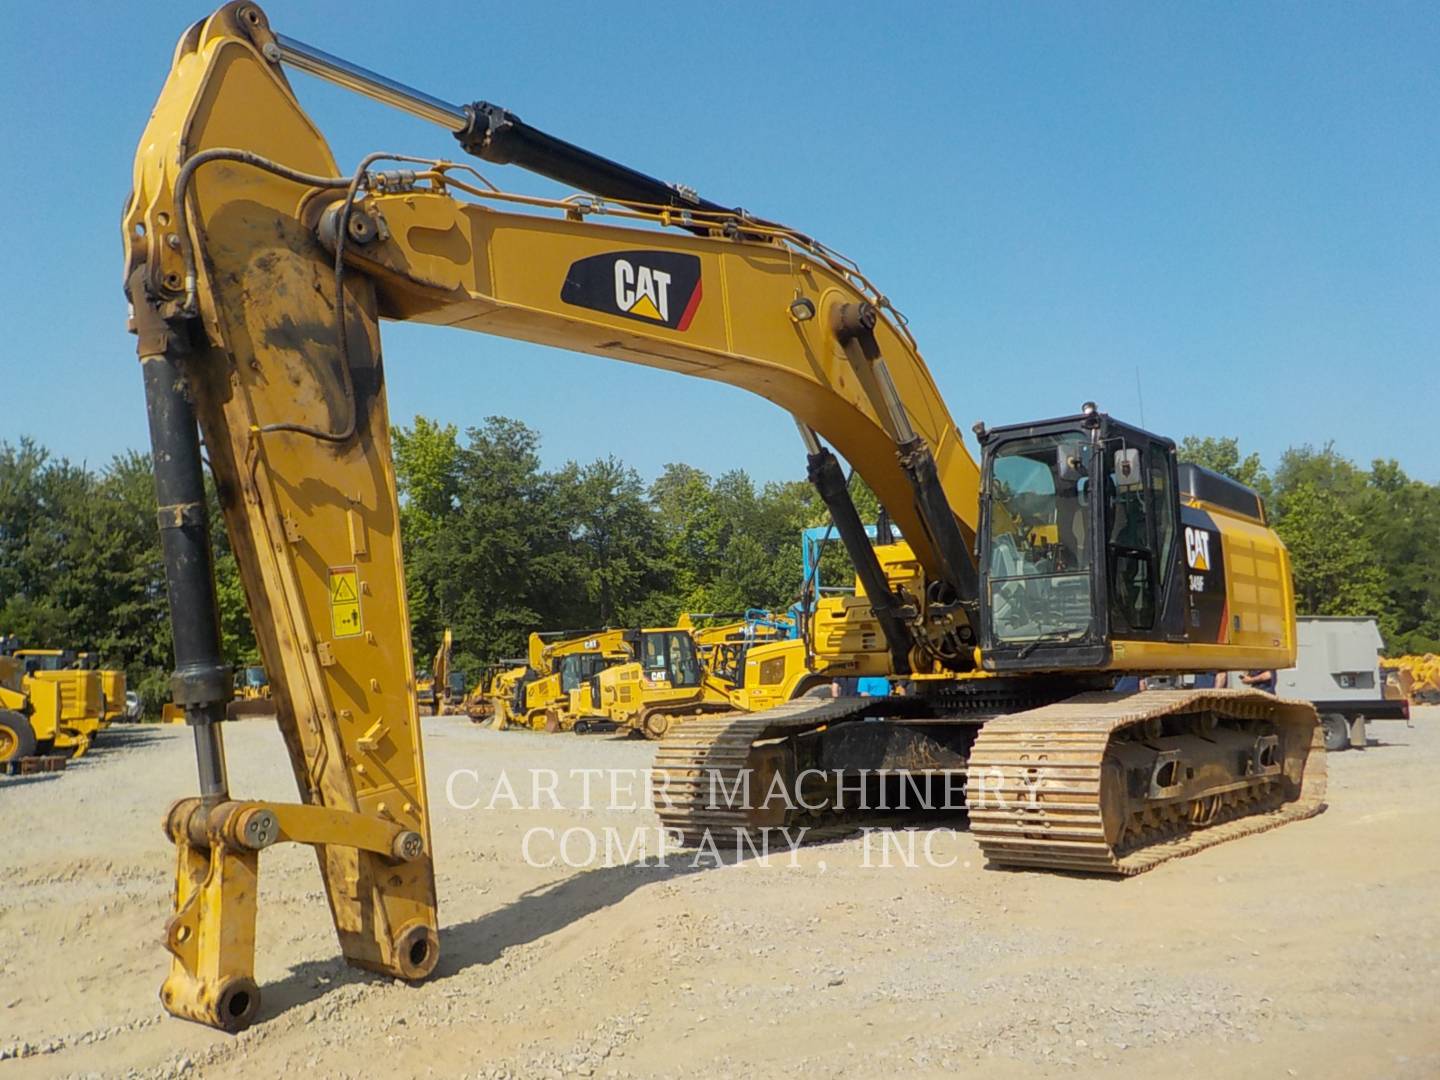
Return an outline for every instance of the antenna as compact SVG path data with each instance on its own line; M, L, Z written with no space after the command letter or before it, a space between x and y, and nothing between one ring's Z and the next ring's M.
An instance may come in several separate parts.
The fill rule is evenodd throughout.
M1141 376L1139 364L1135 370L1136 383L1140 425L1142 428L1146 428L1145 419L1143 397L1143 391L1141 383Z

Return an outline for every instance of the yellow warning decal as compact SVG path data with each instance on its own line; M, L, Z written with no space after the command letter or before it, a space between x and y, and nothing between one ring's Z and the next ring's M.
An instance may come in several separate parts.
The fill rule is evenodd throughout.
M337 638L358 636L364 631L359 596L358 573L355 566L329 568L329 603L333 637Z

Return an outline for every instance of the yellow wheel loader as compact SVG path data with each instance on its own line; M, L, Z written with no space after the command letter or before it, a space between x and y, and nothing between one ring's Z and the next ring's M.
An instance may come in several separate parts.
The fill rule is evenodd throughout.
M113 723L125 718L127 710L127 685L125 673L121 670L100 668L97 654L79 651L76 655L76 668L95 671L99 675L101 710L99 729L103 730Z
M38 752L43 755L53 751L74 759L82 757L92 745L98 732L108 724L102 672L75 667L77 656L68 650L31 648L14 650L12 657L22 665L21 689L31 700ZM120 679L119 711L124 709L123 675L116 673Z
M816 668L884 675L906 686L897 698L800 698L756 712L691 719L656 748L655 803L666 826L688 837L744 845L762 829L863 823L845 794L906 775L962 791L973 829L993 865L1124 875L1319 811L1325 766L1313 707L1249 690L1115 691L1121 675L1290 667L1296 641L1289 559L1254 491L1177 461L1174 443L1087 406L1070 416L975 430L981 457L973 458L905 322L855 264L807 234L659 180L550 135L487 101L461 106L413 90L276 32L256 3L233 2L185 32L141 139L122 223L126 284L146 398L175 651L173 694L195 738L199 791L173 804L165 823L176 853L175 907L164 934L172 962L160 996L168 1012L233 1032L251 1023L261 1000L253 969L261 852L277 842L314 845L341 949L349 962L399 979L425 979L440 956L433 864L379 320L407 320L531 341L745 387L795 416L813 481L858 574L858 594L818 601L806 632ZM201 432L300 794L298 803L248 799L230 791L222 731L232 680L221 653L199 440ZM480 162L514 164L585 193L560 199L507 192L466 163L377 154L342 172L288 78L299 69L444 126ZM892 558L873 549L846 486L841 456L865 479L906 540ZM1026 413L1022 379L1007 412Z
M10 655L0 655L0 769L8 771L19 766L23 761L40 756L42 747L47 743L53 744L58 725L61 706L59 685L49 682L34 683L27 680L24 663Z

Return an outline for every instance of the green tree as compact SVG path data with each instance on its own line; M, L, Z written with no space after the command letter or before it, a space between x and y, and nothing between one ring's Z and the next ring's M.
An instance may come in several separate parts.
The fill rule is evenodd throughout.
M121 662L137 688L167 684L172 661L170 625L163 564L155 513L154 481L149 455L132 451L114 458L99 483L107 521L102 528L114 545L105 553L110 570L109 592L104 601L106 612L96 643L107 662ZM238 648L253 648L253 634L242 601L238 608L243 627L231 627ZM221 604L222 619L230 613L225 604Z
M1275 511L1281 517L1288 511L1287 501L1292 493L1308 487L1331 494L1343 505L1362 515L1370 510L1366 494L1367 478L1364 472L1334 450L1333 444L1328 443L1318 450L1309 445L1287 449L1282 455L1274 471Z
M395 428L392 433L392 445L399 493L403 506L402 512L412 518L410 529L426 531L440 526L454 513L459 493L460 450L457 426L439 424L423 416L417 415L411 428Z
M1393 459L1373 461L1362 500L1363 517L1373 552L1384 579L1387 598L1394 617L1393 631L1387 635L1387 646L1392 655L1440 651L1440 517L1440 487L1410 479Z
M645 488L637 472L611 457L580 467L571 462L558 479L562 503L568 507L571 519L570 534L578 560L580 578L586 599L594 606L597 625L669 623L674 617L676 601L664 537L659 533L659 515L645 497Z
M710 536L705 524L713 512L710 477L693 466L670 462L649 487L649 500L655 509L657 529L666 549L677 607L682 610L705 610L704 582L714 561L714 552L708 547Z
M14 634L30 645L96 651L104 663L125 669L129 684L157 700L163 696L171 662L170 631L149 458L136 452L118 456L101 473L51 456L29 439L16 446L0 443L0 630Z
M1335 493L1305 481L1285 492L1285 513L1275 526L1290 551L1298 612L1305 614L1330 615L1378 615L1383 632L1394 627L1385 587L1385 580L1363 523Z
M570 549L570 519L554 476L540 469L537 433L515 420L492 416L479 428L470 428L458 462L457 507L451 523L427 550L420 570L430 578L435 601L435 627L425 647L430 649L444 624L454 626L458 650L468 666L476 659L521 655L527 635L535 629L571 627L588 618L575 558Z
M412 630L418 656L432 656L446 622L446 611L441 610L436 599L437 574L444 571L445 530L455 527L458 507L461 453L456 426L440 424L417 414L411 428L399 427L392 429L392 450L401 509L401 532L405 563L405 575Z

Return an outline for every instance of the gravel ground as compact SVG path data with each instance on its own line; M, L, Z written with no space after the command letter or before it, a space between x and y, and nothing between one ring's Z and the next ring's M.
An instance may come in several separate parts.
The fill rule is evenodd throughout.
M1374 724L1369 749L1331 756L1330 808L1318 818L1219 847L1125 882L985 870L967 833L878 834L726 866L624 858L626 844L655 852L655 818L623 788L651 762L650 745L606 738L490 732L451 716L426 720L427 756L438 859L442 958L435 977L415 988L349 969L340 961L312 854L287 845L262 856L257 973L265 999L259 1024L236 1038L166 1017L155 998L168 958L158 941L169 903L172 852L159 827L168 801L193 789L194 766L184 728L114 728L91 755L56 777L0 779L7 846L0 885L0 1077L245 1075L311 1070L325 1076L552 1077L934 1076L983 1069L988 1076L1142 1075L1435 1077L1440 1073L1440 708L1418 709L1414 726ZM228 726L232 790L242 797L295 798L279 733L254 719ZM559 808L517 809L495 794L502 772L525 805L535 770L556 770ZM621 770L618 798L597 778L586 809L580 769ZM885 838L915 845L914 866L880 857ZM601 836L592 863L585 837Z

